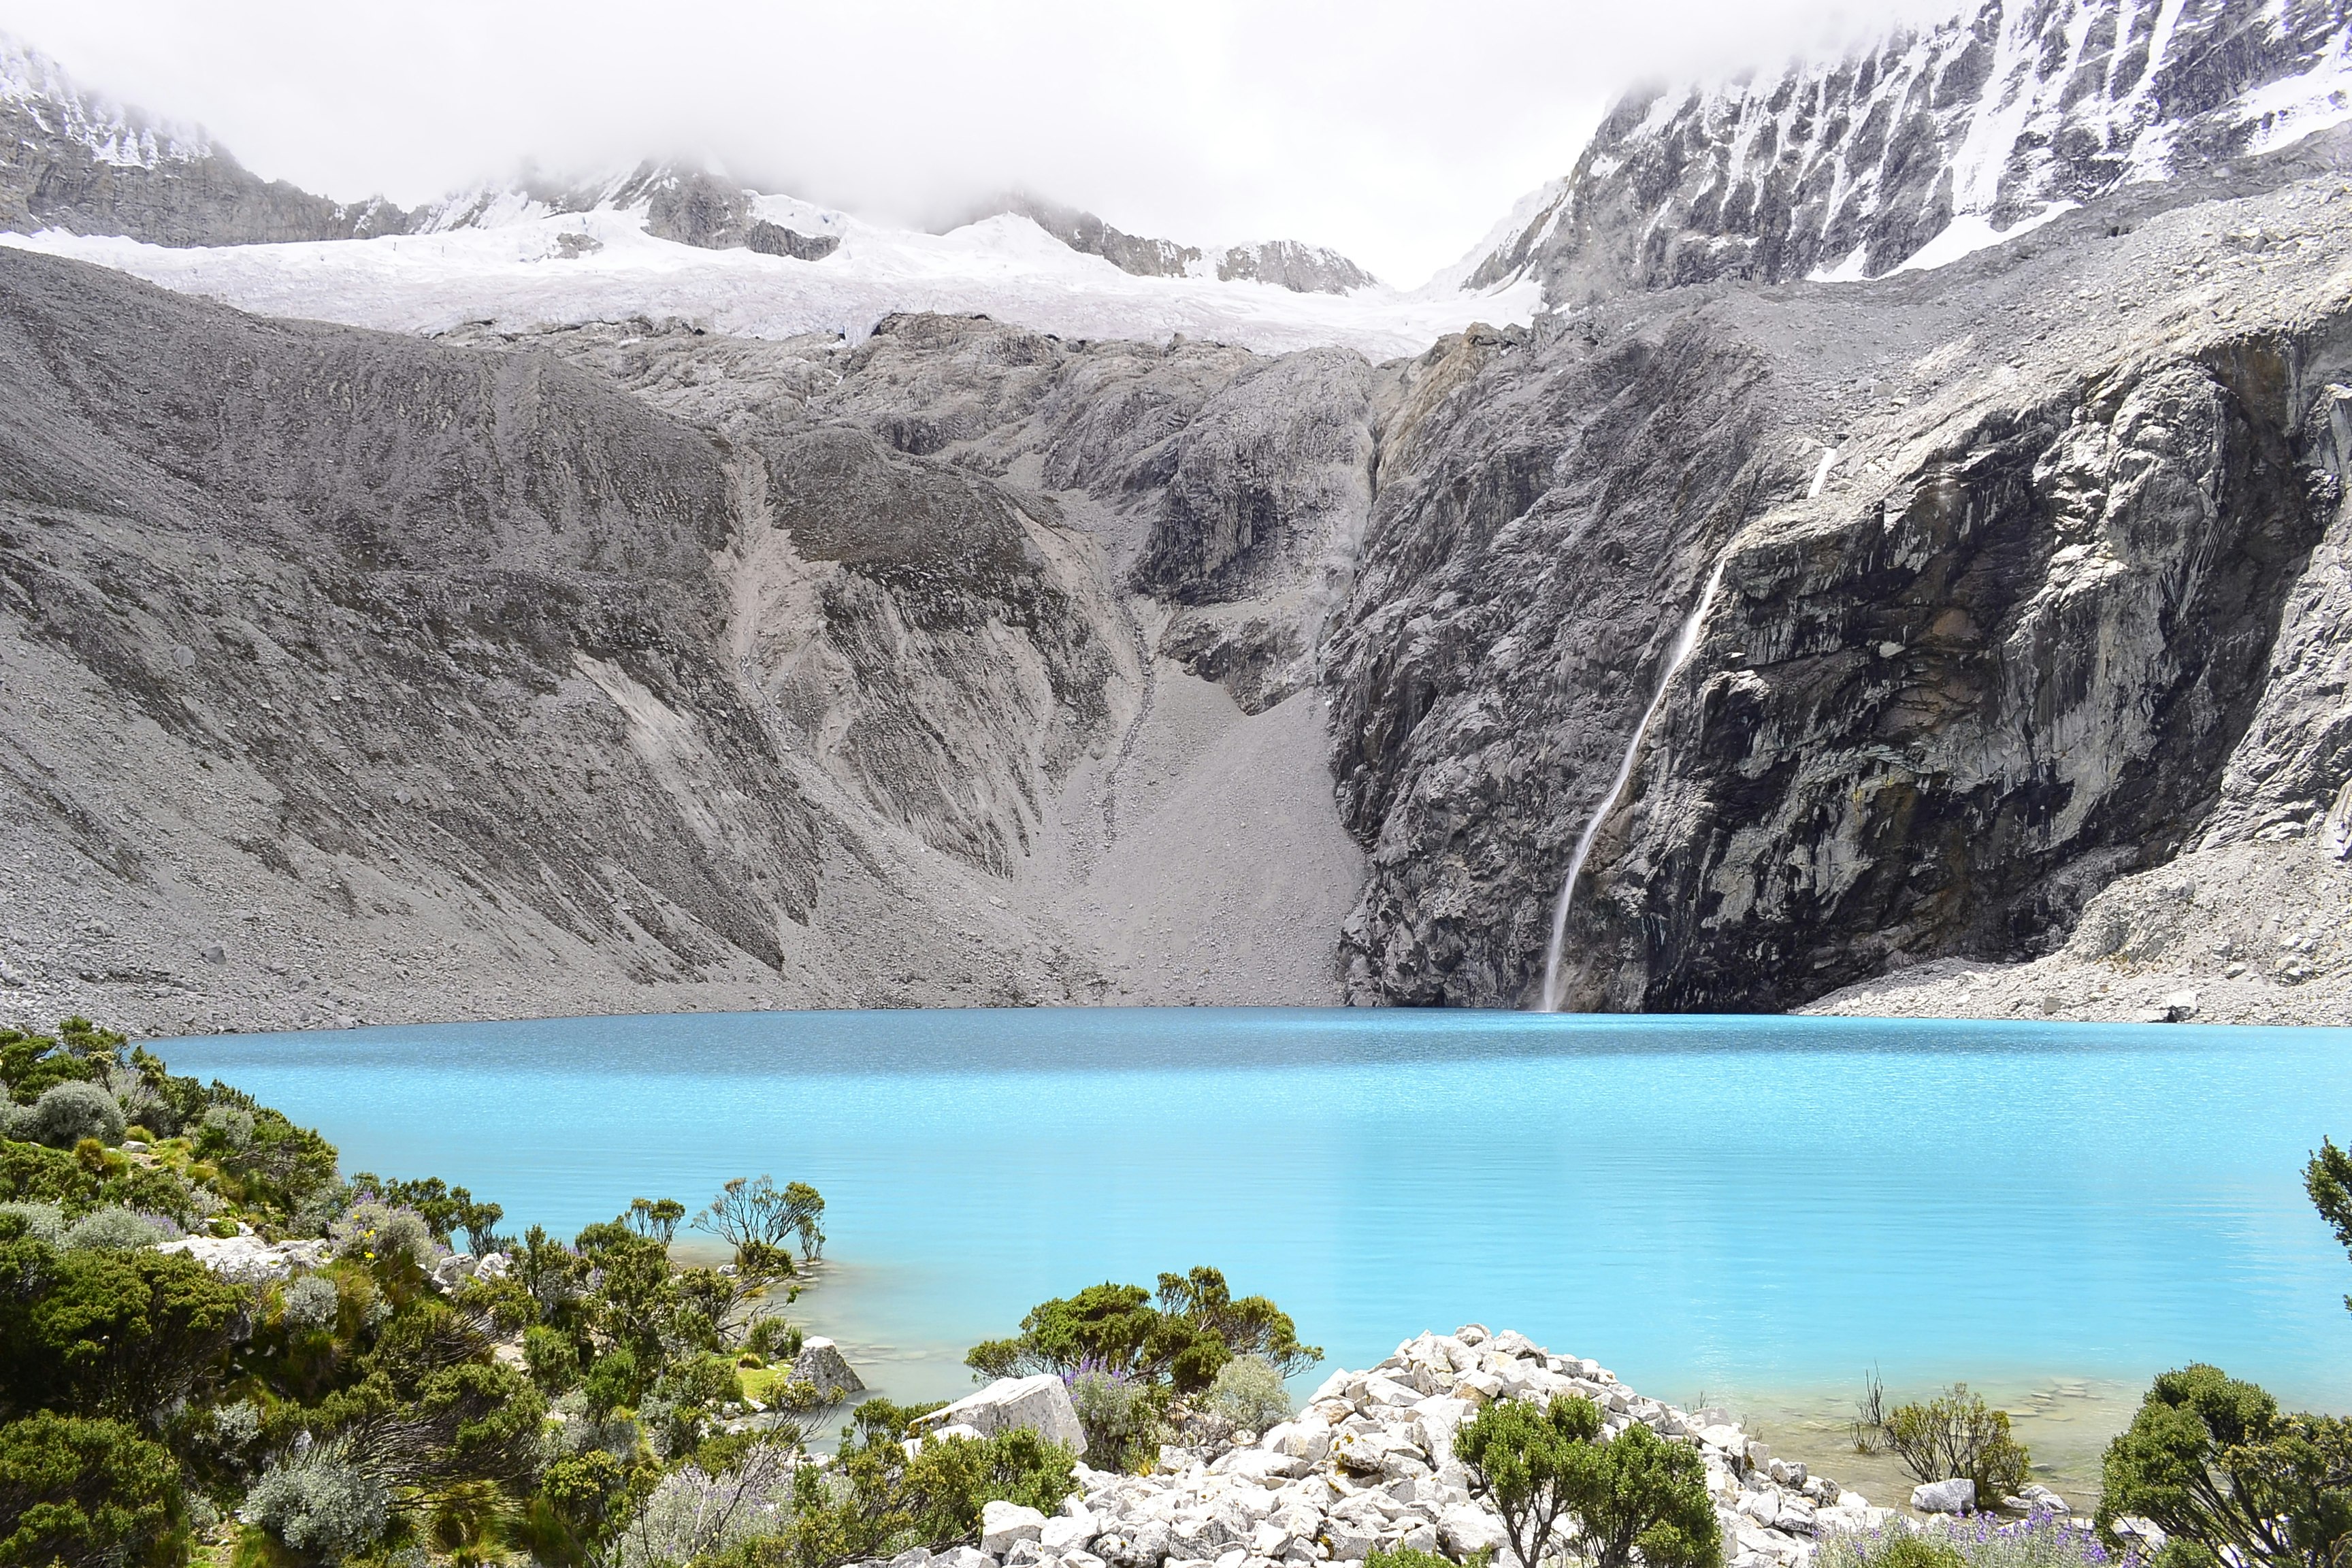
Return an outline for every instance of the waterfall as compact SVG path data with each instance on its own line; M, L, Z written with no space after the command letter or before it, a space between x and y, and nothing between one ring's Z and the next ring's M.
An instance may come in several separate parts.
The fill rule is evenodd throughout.
M1628 743L1612 784L1597 804L1575 847L1557 897L1547 952L1543 986L1538 1011L1550 1013L1559 1010L1559 972L1573 889L1600 830L1627 786L1646 731L1662 708L1673 679L1696 647L1732 551L1728 542L1716 559L1696 606L1679 629L1658 679L1656 688Z

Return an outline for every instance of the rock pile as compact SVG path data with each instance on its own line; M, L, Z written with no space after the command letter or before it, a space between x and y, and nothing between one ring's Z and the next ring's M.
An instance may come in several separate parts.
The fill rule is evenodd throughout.
M1452 1454L1453 1433L1482 1405L1499 1400L1583 1396L1600 1405L1612 1436L1637 1421L1700 1450L1723 1527L1728 1568L1798 1568L1825 1531L1879 1528L1895 1513L1769 1452L1717 1411L1686 1412L1632 1392L1594 1362L1551 1354L1517 1333L1466 1325L1450 1335L1422 1334L1371 1371L1334 1373L1297 1416L1267 1431L1202 1447L1163 1447L1157 1472L1140 1477L1079 1468L1083 1489L1052 1520L1032 1510L992 1504L980 1551L962 1547L941 1568L1270 1568L1364 1560L1373 1550L1418 1549L1460 1557L1485 1547L1507 1556L1498 1515L1471 1494L1466 1473ZM911 1552L890 1568L925 1568L928 1559ZM964 1405L989 1404L990 1389Z

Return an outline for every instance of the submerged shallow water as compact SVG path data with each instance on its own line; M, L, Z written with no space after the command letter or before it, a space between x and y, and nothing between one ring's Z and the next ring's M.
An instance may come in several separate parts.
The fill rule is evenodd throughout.
M969 1387L961 1350L1013 1329L1029 1304L1095 1282L1214 1262L1239 1290L1273 1295L1339 1365L1368 1365L1413 1332L1477 1320L1601 1362L1658 1397L1817 1410L1850 1396L1873 1363L1897 1394L1961 1378L1998 1390L2135 1390L2163 1367L2208 1359L2304 1406L2352 1406L2352 1268L2300 1191L2301 1164L2324 1134L2352 1139L2352 1030L1373 1011L1145 1009L684 1015L184 1039L162 1047L175 1070L226 1079L323 1131L352 1170L444 1176L506 1206L509 1231L537 1221L563 1235L647 1194L698 1204L736 1173L811 1181L827 1196L828 1267L795 1312L837 1339L896 1397L942 1396Z

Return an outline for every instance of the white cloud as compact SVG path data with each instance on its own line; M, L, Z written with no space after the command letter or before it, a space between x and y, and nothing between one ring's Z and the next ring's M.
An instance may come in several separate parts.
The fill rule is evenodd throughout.
M1462 251L1525 189L1564 171L1610 96L1634 79L1765 67L1895 18L1945 14L1951 0L1906 0L1859 8L1816 0L1690 0L1650 7L1610 0L1318 3L1313 0L856 0L833 5L708 0L657 5L595 0L362 0L337 5L253 0L192 6L180 0L0 0L0 26L54 56L86 85L169 117L200 121L257 172L347 198L381 191L407 205L534 158L547 168L586 171L674 153L721 162L748 180L889 220L938 220L982 193L1017 184L1096 211L1129 229L1199 241L1286 236L1338 247L1392 282L1410 286Z

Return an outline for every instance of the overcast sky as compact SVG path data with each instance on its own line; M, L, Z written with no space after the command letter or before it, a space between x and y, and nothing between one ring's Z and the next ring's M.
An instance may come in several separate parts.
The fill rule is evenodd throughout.
M745 179L887 221L936 222L981 193L1016 184L1097 212L1125 229L1194 241L1287 237L1338 247L1391 282L1410 287L1468 248L1525 190L1565 170L1609 99L1632 80L1772 66L1903 18L1947 15L1954 0L1446 0L1434 4L1293 0L693 0L660 5L593 0L0 0L0 26L52 56L88 87L171 118L200 122L255 171L346 199L380 192L409 205L534 158L547 169L590 172L654 155L701 156Z

